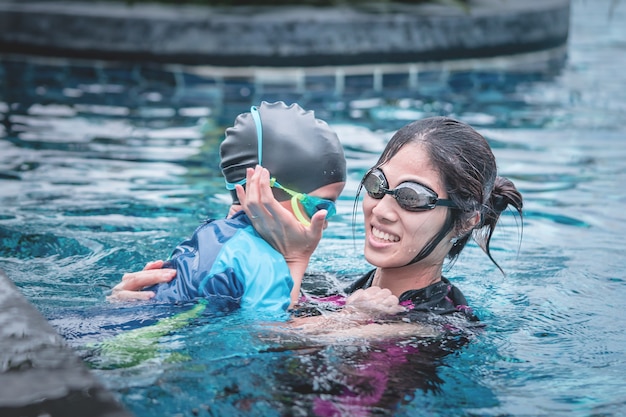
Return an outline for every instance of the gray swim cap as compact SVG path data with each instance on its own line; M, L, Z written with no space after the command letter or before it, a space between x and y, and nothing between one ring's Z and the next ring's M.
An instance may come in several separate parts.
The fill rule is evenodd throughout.
M226 129L226 136L220 147L221 169L235 204L239 202L233 185L245 183L246 168L260 165L269 170L271 176L276 178L282 185L295 191L307 193L326 185L346 181L346 162L342 146L336 134L324 121L316 119L312 111L306 111L296 104L288 106L282 102L270 103L262 102L260 106L251 108L251 112L241 114L236 118L234 126Z

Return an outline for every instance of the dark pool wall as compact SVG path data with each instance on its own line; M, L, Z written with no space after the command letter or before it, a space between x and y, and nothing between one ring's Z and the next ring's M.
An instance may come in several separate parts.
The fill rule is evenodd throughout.
M64 2L21 0L0 2L0 52L120 60L224 66L259 66L266 67L348 65L419 62L482 58L532 52L554 48L566 44L569 32L570 0L471 0L467 9L434 3L418 5L376 2L358 7L315 8L311 7L189 7L137 4L130 2Z
M17 288L1 269L0 272L0 417L129 417L133 416L96 379L39 312L21 294Z

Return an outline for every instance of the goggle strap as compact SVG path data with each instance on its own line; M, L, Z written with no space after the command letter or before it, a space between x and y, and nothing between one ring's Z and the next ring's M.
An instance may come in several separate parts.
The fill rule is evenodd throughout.
M250 111L254 120L256 128L257 134L258 158L258 165L262 165L262 154L263 134L262 125L261 121L260 114L256 106L251 106Z
M262 125L261 121L260 114L256 106L251 106L250 111L251 114L255 123L257 135L257 143L258 165L262 165L262 154L263 136ZM235 183L229 183L225 178L226 188L229 190L234 190L236 184L243 185L247 182L245 178Z
M435 205L439 206L443 206L453 208L458 208L458 206L452 200L448 199L438 199Z
M235 189L235 185L243 185L246 183L246 179L245 178L235 183L230 183L226 181L226 188L229 190L233 190Z
M292 210L297 219L305 226L307 227L311 225L310 221L304 217L300 209L298 202L299 200L297 195L292 197L291 202Z
M298 193L288 189L282 186L275 178L270 178L270 186L278 188L283 190L288 194L292 196L291 200L291 204L292 210L297 220L301 222L306 227L310 226L310 220L305 217L300 207L299 201L300 202L305 206L304 202L308 198L314 198L303 193ZM331 212L327 209L326 209L329 214ZM334 209L332 213L335 213ZM306 206L305 209L306 212Z

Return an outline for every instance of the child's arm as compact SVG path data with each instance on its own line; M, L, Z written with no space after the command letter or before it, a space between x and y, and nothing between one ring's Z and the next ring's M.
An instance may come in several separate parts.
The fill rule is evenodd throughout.
M250 219L257 232L285 258L294 282L294 287L291 293L291 299L292 305L296 303L299 297L302 279L307 268L310 258L320 242L325 225L326 211L322 210L316 213L311 220L311 225L307 227L303 225L286 209L279 202L275 200L271 190L269 172L258 165L255 169L247 168L246 190L240 184L236 186L237 194L242 207Z

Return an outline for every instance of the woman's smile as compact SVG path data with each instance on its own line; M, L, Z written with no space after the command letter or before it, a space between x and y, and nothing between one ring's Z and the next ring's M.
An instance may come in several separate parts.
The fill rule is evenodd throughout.
M382 241L386 243L392 243L400 241L400 237L383 231L373 226L372 227L371 229L372 235L377 241Z

